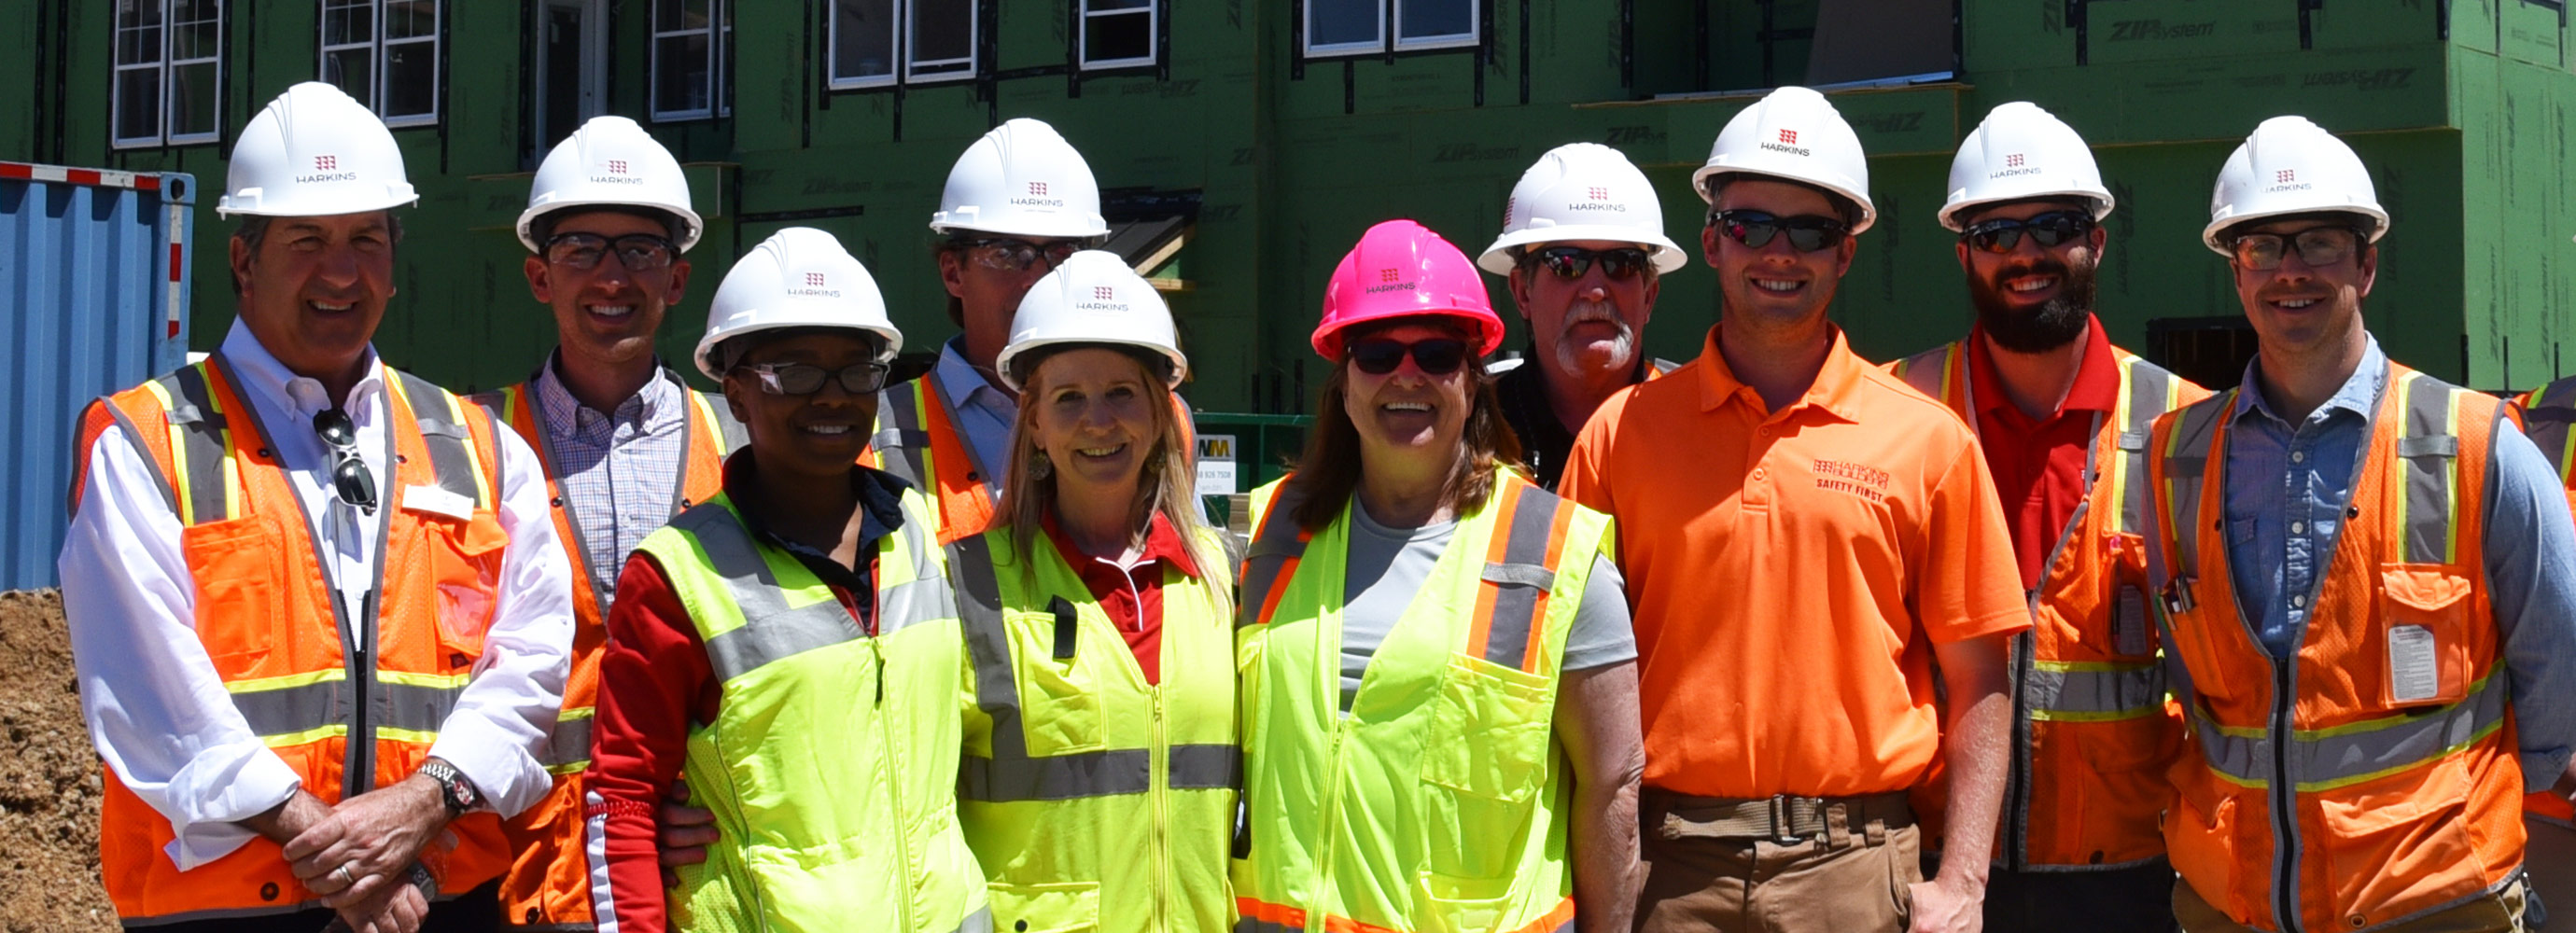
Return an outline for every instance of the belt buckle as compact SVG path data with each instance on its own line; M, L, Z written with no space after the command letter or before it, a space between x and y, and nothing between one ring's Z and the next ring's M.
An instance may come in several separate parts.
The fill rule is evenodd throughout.
M1776 794L1769 800L1770 831L1773 843L1785 846L1798 845L1808 841L1794 833L1794 822L1789 803L1790 795Z

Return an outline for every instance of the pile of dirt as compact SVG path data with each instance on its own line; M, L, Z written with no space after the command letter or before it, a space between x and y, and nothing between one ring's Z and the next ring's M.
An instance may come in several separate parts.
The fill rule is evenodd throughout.
M96 844L102 775L81 716L62 601L57 591L15 592L0 593L0 933L116 930L115 914L100 883Z

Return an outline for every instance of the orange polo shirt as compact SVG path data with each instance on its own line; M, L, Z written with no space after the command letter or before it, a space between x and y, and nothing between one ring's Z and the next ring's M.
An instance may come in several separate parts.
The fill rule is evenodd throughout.
M1647 787L1704 797L1847 796L1907 790L1920 783L1941 747L1931 646L2025 629L2030 625L2011 540L1974 435L1954 414L1851 353L1839 329L1820 373L1804 397L1777 413L1730 372L1717 348L1722 326L1712 328L1699 358L1667 376L1613 394L1578 436L1559 492L1615 516L1639 653Z

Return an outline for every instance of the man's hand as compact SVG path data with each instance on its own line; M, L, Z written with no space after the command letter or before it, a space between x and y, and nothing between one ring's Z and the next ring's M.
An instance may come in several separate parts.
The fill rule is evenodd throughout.
M706 848L720 838L712 810L688 806L690 792L684 780L674 780L659 815L658 850L662 877L666 887L677 887L679 883L675 867L703 863L707 858Z
M407 868L425 844L444 829L450 818L436 781L416 773L399 783L343 801L332 813L285 844L283 853L293 873L328 906L339 910L367 901L393 887L408 887Z
M2570 764L2550 792L2568 800L2572 803L2576 803L2576 760L2571 760Z
M325 933L415 933L421 926L428 910L428 897L408 879L408 865L402 878L377 887L374 893L344 907L338 908L338 918L325 929Z
M1911 920L1910 933L1979 933L1982 929L1982 906L1984 891L1981 885L1974 885L1975 890L1956 890L1971 887L1973 883L1953 883L1945 878L1910 884Z

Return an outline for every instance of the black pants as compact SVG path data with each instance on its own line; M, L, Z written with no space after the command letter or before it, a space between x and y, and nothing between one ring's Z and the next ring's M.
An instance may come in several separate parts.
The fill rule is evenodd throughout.
M1990 876L1984 904L1984 929L1992 933L2060 933L2079 930L2088 933L2172 933L2177 929L2170 904L2176 878L2168 863L2161 859L2145 866L2105 871L2067 872L2013 872L1997 869Z
M329 909L314 909L291 914L191 921L178 923L125 927L137 933L317 933L338 916ZM454 898L433 903L420 929L422 933L499 933L498 879Z

